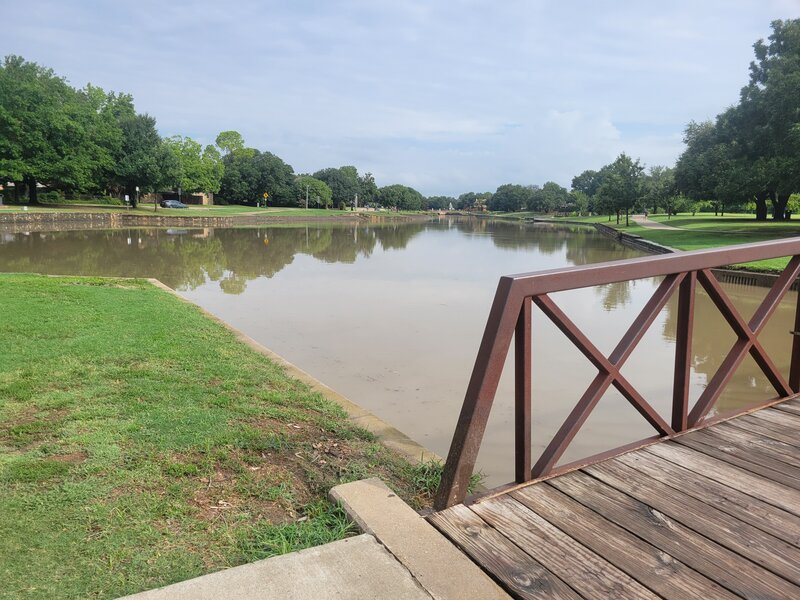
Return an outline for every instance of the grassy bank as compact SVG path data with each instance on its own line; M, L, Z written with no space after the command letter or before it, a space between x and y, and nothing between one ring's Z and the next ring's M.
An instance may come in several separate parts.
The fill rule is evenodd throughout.
M327 490L337 483L375 475L382 477L411 505L424 506L436 478L429 466L411 466L347 420L342 409L287 376L275 365L237 341L231 333L193 307L143 281L0 275L3 318L0 322L0 512L0 597L19 598L109 598L167 584L222 568L344 537L351 530L342 513L324 500Z
M575 217L558 218L544 217L553 222L564 221L585 223L589 225L599 223L675 249L687 251L772 240L800 235L800 221L756 221L752 215L740 214L730 214L723 217L705 213L700 213L696 215L680 214L669 218L665 215L651 215L647 219L667 225L672 229L657 229L644 227L630 219L629 225L625 227L624 216L618 226L614 217L610 222L607 216ZM751 270L773 272L781 270L787 265L788 257L752 263L746 263L736 266ZM503 218L530 219L538 215L520 212L521 213L502 213L496 216Z

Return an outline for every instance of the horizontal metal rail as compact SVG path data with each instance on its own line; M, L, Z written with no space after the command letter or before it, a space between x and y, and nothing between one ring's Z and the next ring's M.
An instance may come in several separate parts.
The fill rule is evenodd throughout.
M499 282L434 504L438 511L464 500L511 342L515 338L515 477L518 484L549 474L605 392L613 385L661 436L668 436L697 426L704 419L749 352L775 389L778 399L800 393L800 336L793 335L789 376L787 380L758 341L761 332L800 273L800 239L791 239L647 257L502 277ZM598 373L536 463L531 466L531 306L536 305L597 369ZM655 277L665 278L610 355L606 357L551 299L550 293ZM667 302L675 293L679 294L672 412L668 421L660 415L619 371ZM689 385L695 297L698 284L703 288L738 338L693 408L689 408ZM743 320L710 269L741 263L790 256L790 261L750 320ZM796 310L794 331L800 331L800 300Z

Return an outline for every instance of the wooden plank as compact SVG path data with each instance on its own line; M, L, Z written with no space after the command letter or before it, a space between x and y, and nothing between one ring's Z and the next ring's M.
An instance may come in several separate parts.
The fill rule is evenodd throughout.
M773 408L794 414L800 416L800 406L797 405L791 402L781 403L773 406Z
M796 545L800 539L800 517L772 506L744 493L712 480L701 476L662 458L642 452L635 452L617 458L616 460L641 472L650 477L677 489L741 520L745 521L777 538Z
M572 589L528 555L488 525L467 507L463 505L455 505L448 509L431 515L428 520L434 525L516 597L527 599L542 599L561 598L574 600L580 598Z
M717 459L712 458L681 446L673 442L669 441L643 449L642 452L648 452L671 461L699 474L734 488L794 514L800 515L800 491L786 487Z
M726 444L734 445L747 450L754 449L768 454L777 460L800 468L800 449L769 437L761 436L735 427L731 427L724 423L692 433L700 439L707 440L709 444L714 443L719 445Z
M749 415L735 418L725 423L726 425L738 428L746 432L754 433L780 441L798 448L800 448L800 440L797 432L786 431L772 423L766 423L760 420L748 420Z
M657 596L600 556L576 541L522 504L507 495L474 505L470 508L479 516L584 597L655 600Z
M510 495L574 539L595 552L667 600L681 600L696 596L721 599L738 597L666 553L592 511L550 486L544 485L533 485L514 491Z
M776 538L754 527L680 491L650 478L619 462L607 461L584 470L607 485L629 495L681 524L796 584L800 584L800 548Z
M751 417L779 425L797 433L800 434L800 416L784 411L775 410L770 408L751 413Z
M673 441L707 455L761 476L770 480L795 489L800 489L800 469L777 460L754 449L747 450L728 444L708 444L689 434Z
M617 490L606 485L582 472L573 473L549 480L545 484L555 487L577 501L663 550L734 593L749 598L800 598L800 588L671 519L660 512Z

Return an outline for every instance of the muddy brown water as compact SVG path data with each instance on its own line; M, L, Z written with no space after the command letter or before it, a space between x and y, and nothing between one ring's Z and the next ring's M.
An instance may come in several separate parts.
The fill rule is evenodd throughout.
M499 276L641 255L585 227L518 224L485 220L447 218L433 222L358 226L324 225L226 229L144 229L0 234L0 271L85 275L156 277L441 455L447 452ZM534 310L533 329L533 452L541 452L597 372L541 313ZM554 299L601 350L609 353L659 283L653 279L555 294ZM621 371L668 420L675 346L676 303L674 299L664 309ZM605 395L562 460L569 461L651 435L652 430L613 388ZM478 461L489 486L507 482L513 475L513 372L507 364ZM698 298L691 384L693 398L698 397L735 340L732 331L702 292ZM775 393L749 356L714 409L725 411L767 400ZM789 295L759 339L787 372L795 293ZM765 288L725 285L744 317L749 317L766 292Z

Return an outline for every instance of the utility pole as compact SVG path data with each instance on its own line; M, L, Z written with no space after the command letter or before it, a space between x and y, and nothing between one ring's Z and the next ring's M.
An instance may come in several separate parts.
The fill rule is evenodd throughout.
M308 207L309 190L309 186L307 184L306 188L305 203L305 208L307 211Z
M358 194L356 193L354 197L354 210L357 210L358 208Z

